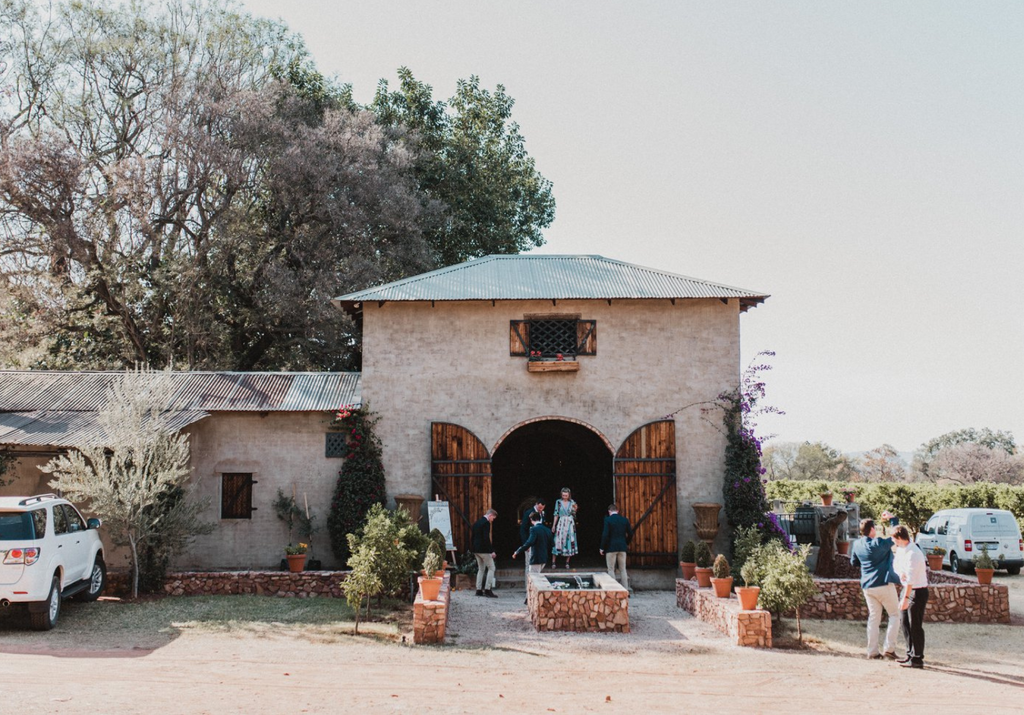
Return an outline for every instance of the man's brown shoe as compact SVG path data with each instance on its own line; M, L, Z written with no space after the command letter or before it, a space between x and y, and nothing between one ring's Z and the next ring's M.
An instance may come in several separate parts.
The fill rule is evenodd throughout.
M890 651L882 654L883 657L887 659L893 660L897 660L897 656L895 652Z

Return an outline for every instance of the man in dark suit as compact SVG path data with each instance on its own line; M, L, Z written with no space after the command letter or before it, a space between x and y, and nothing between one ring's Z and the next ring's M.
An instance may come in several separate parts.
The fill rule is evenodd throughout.
M493 589L495 581L495 568L494 559L496 555L493 551L491 539L491 524L498 514L494 509L489 509L482 517L473 524L472 529L471 548L476 560L478 571L476 582L476 595L496 598Z
M528 587L528 574L532 572L537 573L541 572L550 558L550 554L554 543L554 537L549 527L542 523L542 514L536 511L530 515L531 525L527 540L513 553L513 560L522 552L527 552L527 589Z
M632 536L632 530L629 520L619 514L616 504L611 504L608 509L608 515L604 520L603 530L601 540L601 547L599 553L606 556L607 571L612 578L616 578L616 568L622 576L617 580L628 590L628 575L626 569L626 554L628 547L628 542Z
M519 531L520 543L524 543L528 540L532 524L532 515L539 514L543 523L544 510L546 505L544 499L537 499L534 505L525 512L521 521ZM524 578L528 581L529 566L531 562L529 550L524 561Z

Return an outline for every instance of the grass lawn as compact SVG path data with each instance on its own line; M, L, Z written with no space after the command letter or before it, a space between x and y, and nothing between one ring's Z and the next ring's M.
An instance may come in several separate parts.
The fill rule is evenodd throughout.
M354 629L354 612L343 599L319 598L305 599L239 595L153 598L131 602L114 599L103 599L94 603L64 601L59 623L54 630L47 632L30 631L27 613L12 608L0 614L0 636L6 645L19 645L40 649L87 648L96 650L133 648L150 649L164 645L185 631L256 635L269 638L298 637L324 642L351 637ZM360 634L385 639L398 639L403 630L411 629L411 605L399 602L385 602L383 609L373 610L373 621L360 623Z

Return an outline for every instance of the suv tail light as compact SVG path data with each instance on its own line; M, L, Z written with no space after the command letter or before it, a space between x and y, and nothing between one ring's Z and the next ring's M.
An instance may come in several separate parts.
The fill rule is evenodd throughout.
M1020 539L1019 542L1019 550L1023 552L1024 552L1024 539Z
M970 552L973 550L972 540L965 540L964 545L965 551Z
M7 551L3 564L16 564L31 565L39 559L41 549L37 547L22 548L13 548Z

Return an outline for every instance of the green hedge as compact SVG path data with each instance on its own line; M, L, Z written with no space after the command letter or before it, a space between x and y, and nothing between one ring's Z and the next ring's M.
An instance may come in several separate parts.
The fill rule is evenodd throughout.
M823 491L832 490L836 502L843 502L842 489L853 489L857 491L856 501L861 505L861 516L877 518L885 509L896 515L902 523L915 530L935 512L941 509L976 507L1005 509L1013 513L1024 531L1024 487L990 483L979 483L967 486L943 486L927 483L862 483L779 480L766 483L766 493L769 500L806 501L820 502L820 495Z

